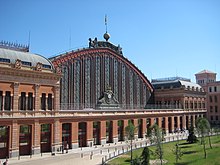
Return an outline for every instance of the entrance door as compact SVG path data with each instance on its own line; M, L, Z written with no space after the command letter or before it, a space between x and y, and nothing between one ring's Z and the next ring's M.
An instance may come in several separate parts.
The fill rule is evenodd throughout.
M143 119L138 119L138 138L143 138Z
M32 145L31 141L32 135L31 137L32 131L32 126L30 125L22 125L20 126L19 141L19 155L30 155L31 153L31 145Z
M118 139L119 141L123 141L124 139L124 121L123 120L119 120L118 123Z
M62 144L64 148L64 149L68 149L72 148L72 141L71 134L71 130L72 126L71 128L71 123L65 123L63 124L62 125Z
M81 122L83 123L79 123L79 130L78 135L79 147L86 147L87 145L87 140L86 135L87 137L86 126L87 126L85 122Z
M100 143L100 122L94 122L93 125L93 139L94 145L100 145L101 141Z
M106 137L107 143L112 143L113 141L113 130L112 132L113 126L113 122L111 121L107 121L106 124Z
M51 124L42 124L41 127L41 152L51 152Z
M0 126L0 159L4 159L8 157L9 157L9 127L7 126Z

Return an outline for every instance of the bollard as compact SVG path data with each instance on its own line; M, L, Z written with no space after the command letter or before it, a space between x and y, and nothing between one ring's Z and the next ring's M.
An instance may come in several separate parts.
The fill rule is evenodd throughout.
M102 154L102 150L100 150L100 154Z
M108 152L109 154L109 150L108 148Z
M81 158L83 158L83 153L81 153Z
M90 161L92 159L93 155L90 155Z
M102 164L104 164L104 157L102 157Z

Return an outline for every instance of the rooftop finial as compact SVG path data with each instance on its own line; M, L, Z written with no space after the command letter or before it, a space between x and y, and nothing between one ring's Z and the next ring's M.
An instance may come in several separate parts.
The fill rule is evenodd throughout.
M110 36L107 32L107 15L105 15L105 20L106 32L103 37L104 37L104 38L107 42L108 40L110 37Z
M107 34L107 15L105 15L105 20L106 32Z

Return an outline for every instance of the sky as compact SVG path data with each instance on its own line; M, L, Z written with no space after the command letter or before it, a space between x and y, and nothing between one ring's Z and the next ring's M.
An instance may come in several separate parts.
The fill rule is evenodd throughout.
M104 20L106 14L108 22L107 24L108 32L111 36L109 42L122 47L123 55L131 61L150 79L178 76L189 78L195 82L194 74L206 69L217 73L217 79L220 80L220 0L92 0L16 0L0 0L0 40L15 42L22 44L28 44L30 35L30 52L39 54L48 58L70 50L74 50L79 48L88 47L88 39L97 37L100 40L104 40L103 35L106 29Z

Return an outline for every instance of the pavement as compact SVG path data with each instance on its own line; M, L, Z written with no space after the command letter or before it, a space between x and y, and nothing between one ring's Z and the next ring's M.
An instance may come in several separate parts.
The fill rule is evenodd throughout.
M57 154L54 156L51 155L51 153L46 153L29 156L23 156L11 158L9 160L9 165L61 165L59 164L66 165L99 165L108 160L117 157L117 156L126 152L130 150L130 147L127 142L118 142L117 144L109 143L109 144L93 146L94 147L86 147L69 150L68 153L61 154ZM182 134L178 133L170 134L169 135L165 137L165 142L173 141L177 140L186 139L188 135L188 134L184 133ZM134 141L133 146L134 149L143 147L151 145L148 139L139 139ZM3 163L6 160L2 160Z

